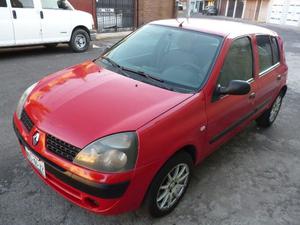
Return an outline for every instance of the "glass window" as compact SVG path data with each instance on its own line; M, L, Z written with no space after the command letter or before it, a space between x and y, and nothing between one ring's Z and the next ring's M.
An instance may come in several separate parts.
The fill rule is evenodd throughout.
M248 37L244 37L238 39L233 42L231 46L227 55L224 63L219 77L218 84L219 84L224 87L228 86L228 85L231 80L242 80L246 81L252 78L253 76L253 57L251 43L250 39Z
M0 0L0 7L7 7L7 5L6 0Z
M127 73L130 73L130 77L162 87L167 87L184 92L193 92L199 89L207 77L211 67L216 57L222 37L194 31L185 30L185 29L156 25L146 25L120 43L114 46L105 56L118 64L122 67L126 69ZM111 70L113 69L108 60L100 60L101 65ZM156 79L148 79L140 73L150 75ZM127 70L133 70L137 73L131 73ZM120 69L116 72L120 73ZM157 81L158 79L161 84Z
M265 35L261 35L256 37L257 41L257 45L258 47L260 70L258 71L262 72L270 68L273 64L272 48L271 47L270 40L269 36Z
M273 53L273 64L275 64L279 62L280 60L279 49L277 39L275 37L271 37L271 42Z
M43 10L44 9L70 9L70 8L66 1L64 0L41 0Z
M11 0L11 4L13 8L34 8L33 0Z

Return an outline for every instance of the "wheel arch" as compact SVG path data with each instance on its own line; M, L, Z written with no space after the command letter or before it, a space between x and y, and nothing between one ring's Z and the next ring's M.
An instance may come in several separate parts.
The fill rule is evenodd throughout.
M145 193L142 201L141 204L142 205L144 204L147 197L152 183L155 178L160 171L165 165L168 161L176 155L182 152L186 152L187 154L191 156L192 160L194 165L196 165L197 161L197 149L195 145L191 144L187 144L180 148L171 155L164 161L160 167L156 172L152 178L149 184Z
M70 40L71 40L74 32L79 29L85 30L88 34L89 36L89 38L91 38L90 34L90 30L85 26L83 25L79 25L75 27L74 27L71 34Z
M287 89L287 85L285 85L281 88L280 93L282 93L282 97L284 97L286 95Z

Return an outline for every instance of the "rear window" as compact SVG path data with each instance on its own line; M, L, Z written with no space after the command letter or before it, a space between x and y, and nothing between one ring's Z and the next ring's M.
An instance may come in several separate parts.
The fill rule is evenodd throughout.
M0 7L7 7L7 5L6 0L0 0Z
M271 42L273 53L273 64L275 64L279 62L280 60L279 46L278 45L277 38L273 37L271 37Z
M257 41L258 51L259 55L260 73L261 73L267 70L271 67L273 66L273 57L271 45L269 36L267 35L261 35L256 37Z

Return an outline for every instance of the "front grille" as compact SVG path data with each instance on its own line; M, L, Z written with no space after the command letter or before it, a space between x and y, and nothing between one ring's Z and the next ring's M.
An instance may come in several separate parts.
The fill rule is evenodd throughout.
M21 114L21 120L23 124L26 128L29 133L31 131L33 127L33 123L32 121L27 114L23 108L23 110Z
M46 137L46 146L48 150L61 157L69 161L73 161L73 160L79 152L81 149L72 145L69 144L49 134L47 134Z

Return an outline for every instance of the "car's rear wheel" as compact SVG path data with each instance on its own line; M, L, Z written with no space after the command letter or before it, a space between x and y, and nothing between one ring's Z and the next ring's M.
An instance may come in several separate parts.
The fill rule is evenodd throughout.
M256 119L257 125L261 127L268 127L272 125L276 119L281 108L281 106L283 98L283 93L280 93L275 100L272 105L270 109L266 110L260 117Z
M76 29L73 33L69 44L73 51L79 53L79 52L83 52L87 50L89 48L90 40L89 34L84 30L82 29Z
M151 185L147 195L146 202L146 206L151 216L156 217L161 217L168 214L173 211L185 193L187 189L191 176L193 166L193 162L191 157L188 153L184 152L180 152L173 157L163 166L154 179Z

